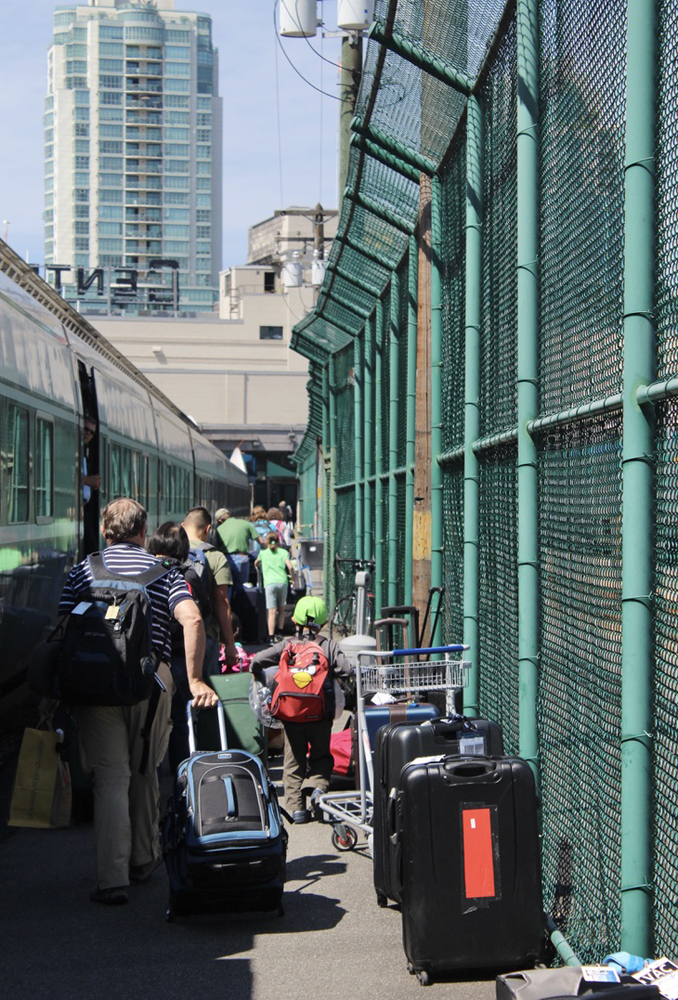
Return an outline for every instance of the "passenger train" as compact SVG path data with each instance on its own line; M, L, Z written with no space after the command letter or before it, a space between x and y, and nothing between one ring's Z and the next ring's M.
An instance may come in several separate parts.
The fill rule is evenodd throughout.
M87 548L97 547L99 514L108 501L118 496L133 496L149 510L149 531L165 520L182 520L187 509L200 504L213 512L222 505L239 514L249 511L248 477L200 434L194 424L0 240L0 712L26 693L26 670L34 646L53 628L64 576L85 552L85 535L97 540ZM88 450L88 472L101 475L101 488L83 505L82 481L85 415L98 429Z

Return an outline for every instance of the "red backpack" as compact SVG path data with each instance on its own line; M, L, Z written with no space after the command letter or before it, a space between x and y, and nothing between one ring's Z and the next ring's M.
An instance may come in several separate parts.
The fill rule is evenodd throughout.
M320 721L326 718L330 709L329 700L332 694L331 681L327 657L321 646L315 642L294 641L285 646L280 657L279 669L273 685L271 701L271 715L283 722L311 722Z

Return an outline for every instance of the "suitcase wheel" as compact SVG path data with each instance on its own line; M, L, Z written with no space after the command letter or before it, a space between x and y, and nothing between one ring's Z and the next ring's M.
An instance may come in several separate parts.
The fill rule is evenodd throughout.
M357 842L357 833L352 827L339 823L334 828L331 837L331 841L334 848L339 851L345 851L352 850L355 846Z
M431 978L429 974L426 970L421 970L415 974L420 985L425 986L431 985Z
M388 900L386 896L381 893L377 893L377 905L381 908L385 908L388 904Z

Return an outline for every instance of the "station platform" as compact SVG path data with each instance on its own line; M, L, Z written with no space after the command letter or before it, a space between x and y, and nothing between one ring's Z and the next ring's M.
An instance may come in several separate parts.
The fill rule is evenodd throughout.
M316 822L289 828L288 879L283 899L284 917L261 914L192 916L167 924L164 917L169 883L163 866L145 884L131 886L129 905L108 908L88 901L93 884L94 856L91 824L86 823L58 831L6 829L0 845L0 937L3 943L3 994L8 997L54 998L76 1000L140 997L146 1000L175 1000L186 997L214 1000L290 1000L335 996L355 1000L399 1000L420 995L422 987L408 974L401 939L401 916L395 907L379 909L372 883L372 863L362 837L354 851L339 853L330 845L331 826ZM495 995L494 977L435 981L431 995L446 1000L491 1000ZM272 759L272 777L278 782L280 757ZM11 761L7 758L3 771L5 790Z
M335 996L349 1000L399 1000L419 996L422 988L409 972L401 942L401 917L396 907L379 908L373 886L371 858L362 834L354 850L340 853L332 845L330 824L290 825L284 915L250 914L192 916L165 922L169 879L161 866L146 884L130 886L130 903L120 907L105 907L88 901L94 882L94 852L91 822L82 822L59 832L5 827L21 731L35 722L29 711L16 717L0 743L0 935L3 945L3 995L36 1000L81 1000L138 997L148 1000L177 1000L187 997L203 1000L297 1000ZM495 996L494 973L435 980L430 996L446 1000L491 1000ZM269 759L269 769L275 784L282 784L282 756ZM313 594L322 595L322 571L313 569ZM163 804L169 796L171 777L163 772Z

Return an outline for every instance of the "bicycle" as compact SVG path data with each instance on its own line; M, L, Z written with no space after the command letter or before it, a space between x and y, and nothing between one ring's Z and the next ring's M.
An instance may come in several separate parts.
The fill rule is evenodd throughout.
M330 620L330 637L336 641L340 641L347 636L356 634L356 620L357 598L355 587L355 574L362 571L374 572L375 561L365 559L343 558L337 555L335 559L335 568L338 582L350 583L351 591L344 594L336 601ZM366 600L364 632L369 635L374 618L374 593L366 593Z

